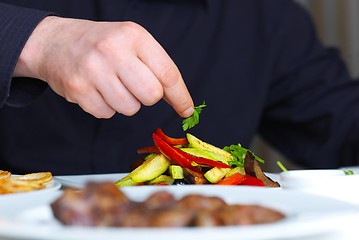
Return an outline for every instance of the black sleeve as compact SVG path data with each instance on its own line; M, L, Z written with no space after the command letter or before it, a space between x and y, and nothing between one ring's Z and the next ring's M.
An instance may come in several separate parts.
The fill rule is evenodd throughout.
M281 28L273 47L278 50L275 61L273 76L268 97L260 132L272 145L298 164L314 168L320 168L324 166L328 168L349 165L358 165L359 159L359 82L351 79L338 51L331 49L324 48L318 40L311 20L304 10L292 3L280 16Z
M21 106L30 102L43 91L46 86L44 82L38 80L26 78L12 78L13 72L21 52L27 40L38 23L51 13L36 10L18 7L0 3L0 82L0 108L5 104L16 106Z

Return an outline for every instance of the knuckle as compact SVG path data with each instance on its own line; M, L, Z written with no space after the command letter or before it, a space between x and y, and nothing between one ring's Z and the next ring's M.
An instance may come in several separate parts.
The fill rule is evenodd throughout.
M76 78L73 78L69 79L63 83L66 95L82 95L86 92L86 88L82 83L80 79Z
M99 66L98 56L95 52L90 50L84 54L78 59L78 64L77 62L78 68L78 74L81 75L88 75L93 74L93 73Z
M111 33L108 33L108 34L101 37L94 45L94 49L101 54L107 54L112 52L116 47L117 43L115 34Z
M64 93L63 97L67 100L66 101L70 102L71 103L78 103L76 101L70 94Z
M138 102L134 104L132 104L132 105L128 107L123 107L125 108L121 110L118 112L126 116L132 116L136 114L140 109L141 108L141 104Z
M124 34L128 37L135 38L135 39L139 37L144 35L146 31L145 30L143 27L136 23L135 22L127 21L128 22L123 22L121 26L121 30L122 34Z
M96 115L93 115L97 118L102 119L108 119L112 117L113 117L116 112L113 110L109 110L111 111L99 112L101 113L96 113Z
M127 45L127 48L131 49L136 48L140 45L146 43L149 38L150 34L146 31L146 29L136 23L132 22L122 22L120 28L118 28L118 32L120 39L122 39L123 44Z
M146 95L147 97L143 100L143 104L146 106L151 106L153 105L162 99L164 94L162 88L153 88L155 89L150 89Z
M168 67L164 67L162 72L160 76L159 75L160 80L165 87L170 87L174 86L181 77L181 75L177 68L176 68L172 66L166 66Z
M97 41L93 43L93 52L101 55L102 56L107 56L116 52L120 46L123 51L129 51L127 50L132 49L140 43L144 39L146 39L146 30L139 25L133 22L122 22L120 23L114 23L117 27L112 28L104 33L101 37L97 39Z
M107 107L107 108L103 106L85 105L80 105L81 108L86 112L90 114L99 119L108 119L110 118L116 113L115 110L112 109Z

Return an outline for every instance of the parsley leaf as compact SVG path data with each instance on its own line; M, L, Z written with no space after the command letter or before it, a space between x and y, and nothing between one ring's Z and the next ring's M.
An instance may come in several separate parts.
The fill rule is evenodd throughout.
M241 146L241 144L232 144L234 145L226 146L222 149L228 152L235 158L233 161L229 161L228 164L231 166L237 166L244 167L244 160L246 155L248 151L251 152L256 160L262 163L265 161L254 154L248 149Z
M203 104L194 107L194 111L192 115L190 117L186 118L182 121L182 125L183 131L187 131L188 129L192 128L199 123L199 116L201 113L203 108L207 106L206 105L204 101Z

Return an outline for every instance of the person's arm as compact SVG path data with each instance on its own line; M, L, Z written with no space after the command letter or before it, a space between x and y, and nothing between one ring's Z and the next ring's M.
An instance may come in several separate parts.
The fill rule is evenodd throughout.
M273 64L273 80L271 84L260 132L268 142L296 163L308 168L334 168L347 165L354 165L359 163L359 82L351 80L345 65L337 51L323 47L317 38L312 22L305 11L290 1L282 1L280 6L282 10L281 14L277 14L277 34L272 36L273 43L272 48L276 50L275 64Z
M0 82L0 107L6 104L16 106L22 106L36 98L46 87L46 83L36 80L26 79L17 79L17 81L12 81L14 69L21 52L32 32L42 19L51 14L50 13L29 9L14 6L0 3Z
M193 111L193 102L182 77L175 64L156 40L142 27L132 22L95 22L91 21L48 16L41 21L30 36L21 53L13 73L13 77L29 77L43 80L48 83L55 92L64 97L70 102L77 103L87 112L99 118L110 118L116 112L129 116L135 114L140 108L141 104L149 106L154 104L163 98L183 117L189 117Z

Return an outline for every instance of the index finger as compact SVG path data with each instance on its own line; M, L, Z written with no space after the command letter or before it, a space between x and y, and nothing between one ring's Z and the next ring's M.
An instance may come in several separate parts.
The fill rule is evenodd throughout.
M156 77L161 83L163 88L164 94L164 98L175 110L180 116L185 117L189 117L193 113L194 109L194 104L191 96L188 90L182 77L180 72L175 64L166 52L157 41L153 38L151 38L141 44L142 48L139 52L139 57L144 64L148 66Z

